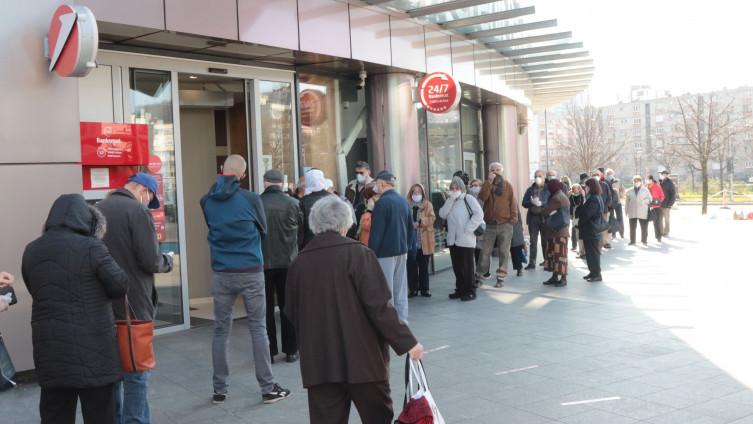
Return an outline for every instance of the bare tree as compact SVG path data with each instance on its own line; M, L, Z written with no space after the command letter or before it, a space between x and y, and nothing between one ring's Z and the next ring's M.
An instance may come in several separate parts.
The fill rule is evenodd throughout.
M582 106L572 103L567 106L565 120L569 133L569 137L558 137L557 142L556 162L560 164L559 166L570 173L581 172L589 172L599 167L614 167L617 158L623 148L624 143L606 137L604 120L600 109L590 105Z
M740 120L733 115L733 100L720 102L714 94L709 95L685 96L677 99L678 112L679 118L676 125L673 144L673 151L681 158L685 160L690 168L700 173L702 188L702 215L707 213L709 190L709 171L710 161L718 156L726 143L740 131Z

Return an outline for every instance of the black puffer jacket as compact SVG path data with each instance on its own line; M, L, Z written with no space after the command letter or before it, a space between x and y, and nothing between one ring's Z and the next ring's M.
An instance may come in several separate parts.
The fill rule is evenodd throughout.
M126 293L128 277L118 266L101 240L105 230L104 217L95 209L87 205L80 194L70 194L59 197L52 206L42 236L29 244L23 255L22 272L24 281L33 299L32 310L32 334L35 365L40 385L44 387L71 387L80 388L104 386L120 379L121 371L115 332L115 323L111 302L111 298L120 298Z

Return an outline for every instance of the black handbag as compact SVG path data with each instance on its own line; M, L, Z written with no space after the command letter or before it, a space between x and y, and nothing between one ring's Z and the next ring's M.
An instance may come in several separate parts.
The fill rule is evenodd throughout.
M478 236L482 236L485 232L486 228L486 224L483 222L474 230L474 235ZM473 213L467 201L467 196L468 195L464 196L464 202L467 210L469 214L469 220L473 215Z

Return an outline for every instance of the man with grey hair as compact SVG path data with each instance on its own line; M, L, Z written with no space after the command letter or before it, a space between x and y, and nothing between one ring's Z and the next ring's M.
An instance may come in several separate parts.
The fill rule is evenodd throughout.
M406 321L408 316L407 259L408 247L414 245L415 230L413 226L412 213L406 198L395 191L395 176L388 171L381 171L376 178L376 191L381 194L379 199L374 208L371 219L371 227L368 246L374 251L383 270L396 309L401 320Z
M248 325L252 341L256 378L261 387L263 403L273 403L290 396L290 391L281 387L274 381L266 325L266 311L264 265L261 244L267 233L267 225L264 209L259 195L240 188L240 181L246 176L246 163L244 158L238 155L231 155L226 160L222 169L223 174L218 176L215 183L201 200L201 205L209 231L208 236L213 270L214 334L212 346L213 378L214 394L211 402L218 404L224 403L228 390L227 380L229 373L227 351L232 325L232 313L237 297L242 296L246 308Z
M487 227L484 237L484 241L480 258L477 279L486 278L490 276L491 255L495 245L499 245L499 265L496 272L496 282L495 287L501 288L507 275L511 241L513 234L513 225L517 222L518 212L516 200L511 183L503 178L503 165L498 162L494 162L489 165L489 174L479 194L479 200L483 203L484 217Z
M364 423L391 423L393 418L389 381L389 346L399 355L407 353L414 359L422 359L423 349L390 302L391 295L374 252L358 241L344 237L353 222L352 210L349 204L334 195L320 199L313 207L310 216L310 227L316 235L292 263L288 271L286 312L297 331L300 346L302 382L308 393L309 419L311 424L347 423L352 401L355 405Z

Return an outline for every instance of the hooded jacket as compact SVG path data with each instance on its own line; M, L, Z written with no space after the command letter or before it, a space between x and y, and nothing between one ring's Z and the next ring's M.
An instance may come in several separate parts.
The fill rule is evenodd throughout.
M264 268L264 261L262 251L262 242L267 232L266 218L260 195L241 188L238 178L234 176L219 175L214 184L200 202L209 231L208 236L213 272L262 272Z
M23 279L33 300L32 309L32 335L34 360L39 383L43 387L68 387L81 388L100 387L114 382L122 378L115 332L115 322L111 299L124 297L128 286L128 276L118 265L100 238L105 234L105 221L103 215L87 204L79 193L60 196L54 203L45 225L43 235L28 245L23 255L22 266Z
M128 291L128 301L133 309L135 318L139 320L153 320L156 315L158 297L154 282L154 274L170 272L172 268L172 258L161 253L151 213L135 199L132 193L124 188L111 193L108 197L97 204L97 208L103 213L108 223L108 230L103 239L113 257L119 265L129 276ZM113 302L116 319L125 319L124 301Z

